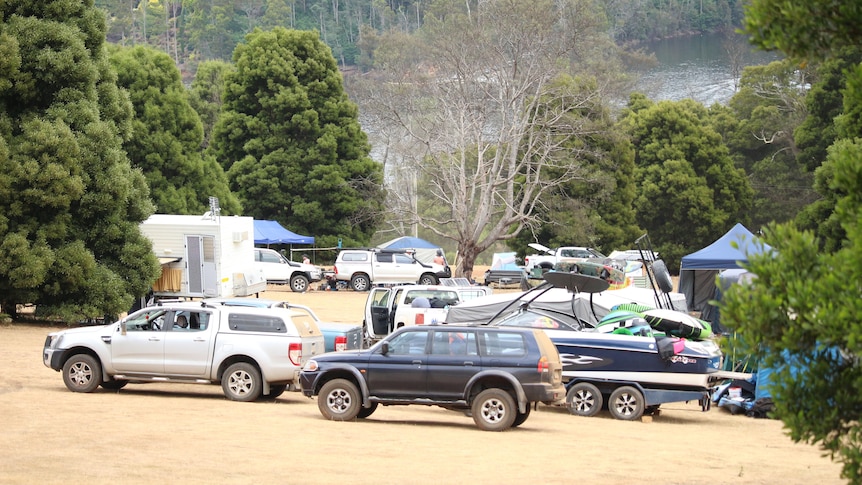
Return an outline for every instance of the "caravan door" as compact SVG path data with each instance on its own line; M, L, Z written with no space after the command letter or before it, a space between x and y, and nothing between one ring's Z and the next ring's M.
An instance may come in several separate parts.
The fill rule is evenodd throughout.
M187 235L186 240L187 265L189 278L189 294L211 297L218 296L218 282L215 258L215 236Z

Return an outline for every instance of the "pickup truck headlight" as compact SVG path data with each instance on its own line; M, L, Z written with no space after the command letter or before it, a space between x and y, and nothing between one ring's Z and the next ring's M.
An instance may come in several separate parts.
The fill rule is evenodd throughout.
M318 370L318 365L316 361L312 359L306 362L302 369L302 371L310 371L312 372Z

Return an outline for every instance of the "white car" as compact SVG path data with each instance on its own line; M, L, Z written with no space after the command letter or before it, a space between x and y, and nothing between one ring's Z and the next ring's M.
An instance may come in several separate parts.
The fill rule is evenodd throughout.
M293 292L302 292L307 291L309 283L322 280L322 272L319 268L309 264L305 264L288 260L283 255L276 251L270 249L260 248L255 248L255 265L259 268L263 270L267 283L276 284L289 284Z

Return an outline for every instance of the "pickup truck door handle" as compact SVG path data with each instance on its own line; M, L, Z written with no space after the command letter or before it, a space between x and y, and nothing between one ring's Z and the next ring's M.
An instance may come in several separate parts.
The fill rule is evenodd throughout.
M158 337L154 336L147 339L150 341L159 341L162 340Z

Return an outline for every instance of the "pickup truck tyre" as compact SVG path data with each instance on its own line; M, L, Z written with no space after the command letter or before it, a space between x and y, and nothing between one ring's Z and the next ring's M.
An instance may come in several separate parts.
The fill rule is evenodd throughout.
M76 392L89 393L94 391L99 387L102 382L102 372L101 365L96 358L88 354L76 354L68 359L63 367L63 379L66 386L70 391Z
M603 404L603 396L596 386L587 382L580 382L573 385L568 391L566 397L566 406L571 414L588 417L594 416L600 412Z
M378 406L378 402L373 402L369 408L361 407L359 412L356 417L362 419L369 417L376 410Z
M322 415L330 420L341 421L347 421L355 418L359 415L361 408L361 398L357 387L351 381L344 379L333 379L323 385L319 392L318 403L318 407Z
M511 427L516 419L518 410L513 398L507 391L497 388L491 388L485 390L478 394L474 400L471 407L471 413L475 424L481 429L485 431L502 431Z
M524 423L530 415L532 407L528 405L524 414L518 411L515 419L511 427L517 427Z
M612 392L609 398L608 409L614 418L622 420L635 420L639 418L643 415L645 404L645 400L641 392L634 387L630 386L621 386Z
M423 285L435 285L439 284L437 277L431 274L423 274L420 278L418 282L418 284Z
M260 373L256 367L248 363L241 362L232 365L226 369L222 379L222 385L224 393L228 399L235 401L246 402L254 401L258 399L262 392L262 379Z
M108 390L118 390L124 388L128 384L128 380L109 380L101 383L101 388Z
M361 274L357 274L352 277L350 281L350 285L353 290L362 292L368 290L370 286L370 281L367 275Z
M308 278L304 275L298 274L292 276L290 280L290 286L293 292L299 292L301 293L307 291L309 283Z
M270 385L270 393L266 395L261 396L260 400L274 400L285 392L288 386L285 384L278 385Z

